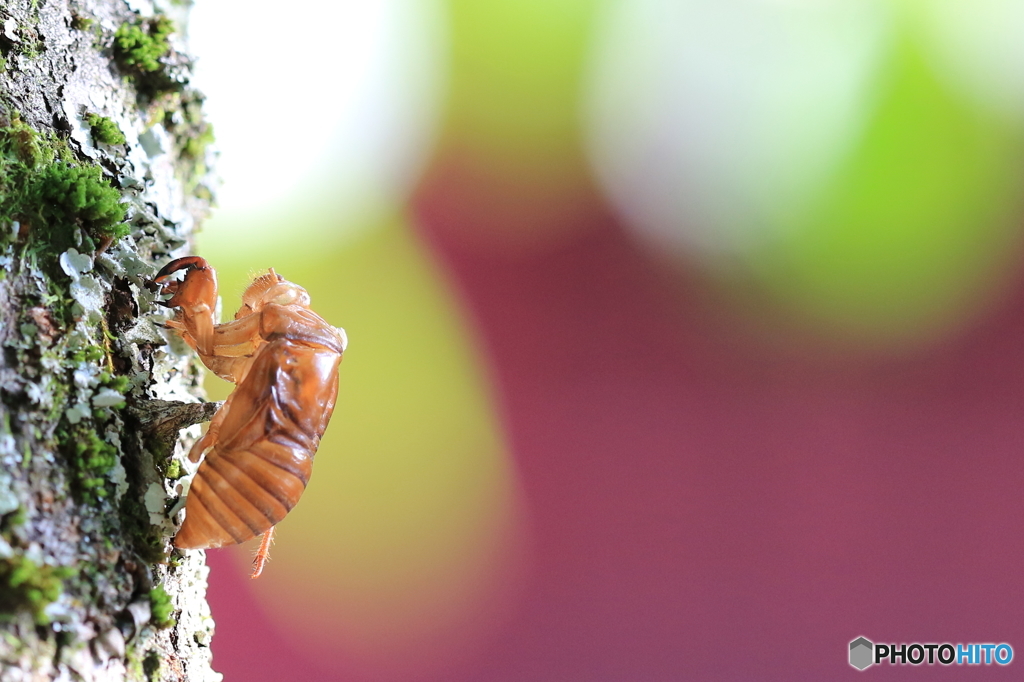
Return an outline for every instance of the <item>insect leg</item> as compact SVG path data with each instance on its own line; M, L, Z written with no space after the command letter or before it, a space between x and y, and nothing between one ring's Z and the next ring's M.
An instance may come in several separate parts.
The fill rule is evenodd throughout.
M232 392L217 411L211 420L207 431L191 448L188 455L189 460L194 463L199 461L205 452L211 448L216 444L220 428L228 413L231 402L236 393Z
M272 543L276 526L271 526L268 530L263 533L260 545L254 557L253 564L253 571L251 575L251 579L255 579L260 576L269 557L270 547Z
M164 294L173 294L170 299L160 305L180 308L181 321L187 331L195 341L195 346L201 354L211 355L214 341L213 336L214 321L213 314L216 305L217 293L217 283L215 270L201 257L191 256L172 261L163 267L152 280ZM185 270L185 278L180 281L173 281L169 279L173 273Z
M250 315L239 319L217 325L212 329L213 339L212 356L238 357L252 354L257 344L262 341L260 334L260 315Z

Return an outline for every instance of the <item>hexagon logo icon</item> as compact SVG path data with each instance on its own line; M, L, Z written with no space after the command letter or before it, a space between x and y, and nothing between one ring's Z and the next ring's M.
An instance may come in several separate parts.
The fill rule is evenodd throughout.
M863 670L873 664L873 643L862 636L850 642L849 648L849 664L859 670Z

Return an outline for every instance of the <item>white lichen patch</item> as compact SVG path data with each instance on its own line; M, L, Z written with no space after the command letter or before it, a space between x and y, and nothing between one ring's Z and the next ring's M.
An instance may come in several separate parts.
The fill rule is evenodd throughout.
M40 407L47 408L52 405L52 392L47 381L43 380L38 383L29 384L26 388L26 394L30 401Z
M59 264L62 269L73 281L77 281L83 274L91 271L93 267L93 258L89 255L79 253L74 247L61 254L59 258Z
M153 482L147 488L144 498L144 504L149 515L150 525L162 525L166 524L168 520L165 511L167 496L165 488L161 483Z
M92 401L92 405L97 408L106 407L111 407L125 404L125 397L119 392L110 388L102 388L94 394Z
M70 424L75 425L86 419L92 414L87 404L79 404L65 410L65 416Z
M10 474L4 471L0 470L0 516L5 515L14 511L20 506L19 499L14 487L14 481Z
M118 460L108 475L111 480L115 485L115 500L120 501L123 496L128 492L129 488L127 477L127 473L122 463Z
M83 276L72 282L69 287L70 292L76 303L74 310L75 317L80 318L84 317L92 325L98 324L103 318L102 310L109 288L98 278L87 275Z

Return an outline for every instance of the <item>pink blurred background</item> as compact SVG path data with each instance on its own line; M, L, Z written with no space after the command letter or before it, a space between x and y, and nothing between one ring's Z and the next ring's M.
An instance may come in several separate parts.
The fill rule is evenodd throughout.
M248 271L269 266L310 289L316 309L349 332L352 343L341 371L342 396L304 500L283 525L265 578L247 579L248 548L210 551L215 666L229 680L539 681L837 679L859 673L847 663L848 643L862 635L875 642L1004 642L1024 648L1020 580L1024 475L1024 281L1021 277L1024 52L1010 36L1023 34L1024 12L1013 3L789 3L731 0L715 8L691 2L450 2L376 4L373 11L342 3L313 30L335 58L310 82L339 83L335 94L302 88L304 125L322 119L315 133L266 143L307 155L272 161L294 187L275 199L244 196L247 147L233 141L244 116L218 96L216 30L227 18L197 4L192 27L225 165L222 206L200 238L201 252L223 271L225 309L233 308ZM867 674L899 680L928 674L913 666L879 666ZM1012 678L1018 662L985 673Z

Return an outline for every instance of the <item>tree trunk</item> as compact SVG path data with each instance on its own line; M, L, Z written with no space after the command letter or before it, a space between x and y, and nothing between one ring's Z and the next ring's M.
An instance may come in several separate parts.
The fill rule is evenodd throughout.
M0 455L0 680L215 680L209 648L213 625L205 599L207 569L203 552L171 550L184 473L189 471L178 429L193 439L215 406L198 402L200 374L189 350L157 326L162 314L146 284L159 264L190 252L189 239L209 204L206 164L210 131L201 114L202 97L189 86L190 63L182 45L188 1L110 0L5 0L0 10Z

